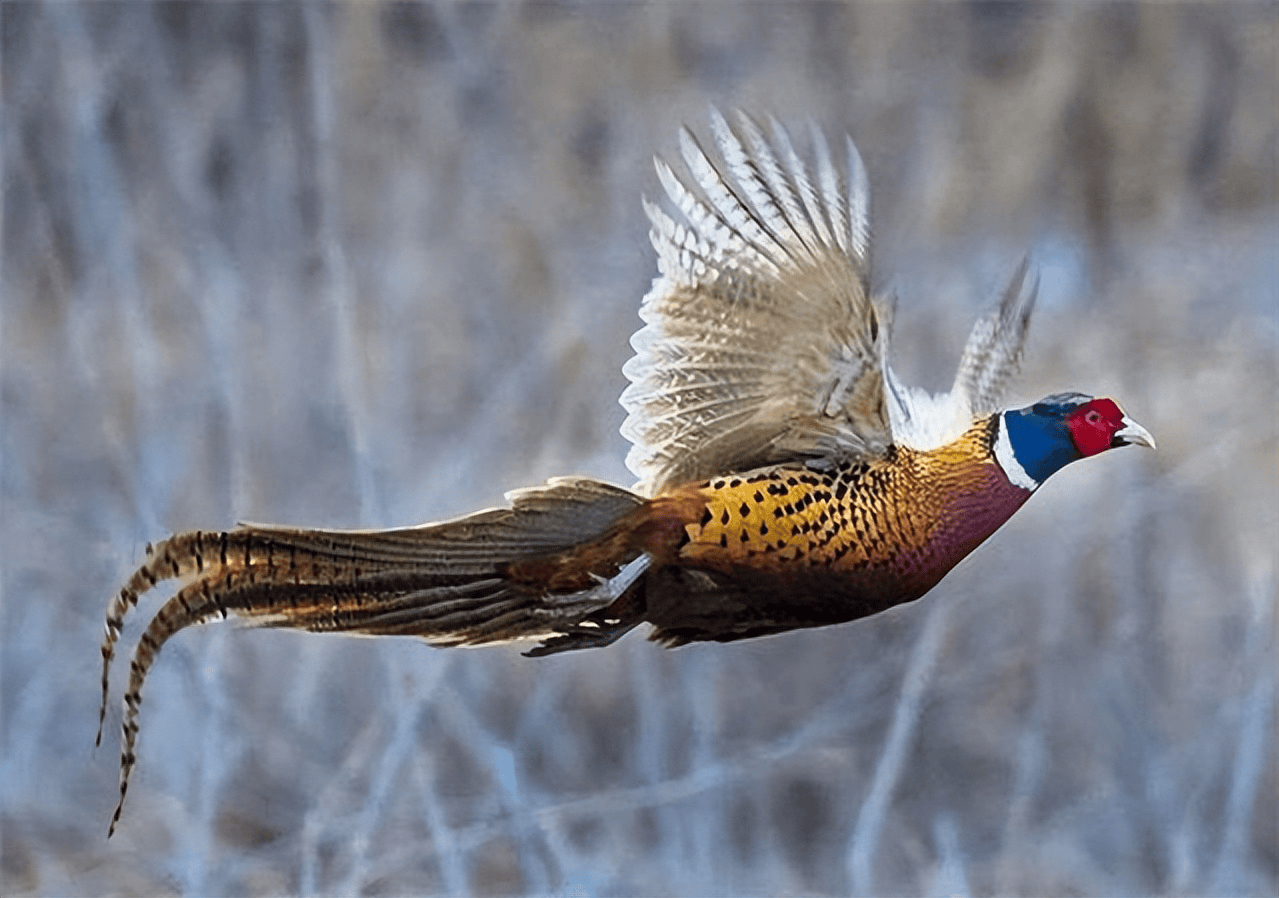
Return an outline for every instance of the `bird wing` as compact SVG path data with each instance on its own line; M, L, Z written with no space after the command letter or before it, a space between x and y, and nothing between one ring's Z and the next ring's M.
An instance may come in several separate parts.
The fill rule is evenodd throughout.
M998 304L979 319L970 333L951 390L937 393L902 384L890 367L885 366L886 396L894 443L918 450L927 450L941 446L960 437L976 419L984 418L1001 410L1006 388L1019 368L1030 319L1037 295L1037 278L1027 280L1028 262L1024 259L1015 271Z
M786 460L880 456L894 442L885 392L889 313L871 301L869 282L868 184L865 169L851 140L846 139L847 167L836 166L824 137L813 127L814 166L802 161L785 130L770 119L771 137L752 118L739 113L734 127L713 109L710 123L722 162L713 162L687 128L680 131L680 148L691 177L683 181L660 159L655 160L658 176L682 223L645 199L660 271L639 312L646 325L631 338L636 352L623 369L631 383L620 398L628 414L621 431L633 444L626 461L640 481L636 490L651 496L667 486Z
M1001 410L1006 388L1019 369L1030 319L1038 293L1038 278L1034 277L1027 281L1028 261L1024 258L1011 278L999 304L976 322L965 346L951 393L964 393L974 415L983 416Z

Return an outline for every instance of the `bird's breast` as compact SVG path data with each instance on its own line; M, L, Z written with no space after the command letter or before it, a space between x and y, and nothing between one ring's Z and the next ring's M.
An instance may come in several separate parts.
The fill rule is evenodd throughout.
M1030 494L1010 484L996 464L969 459L936 470L934 466L911 464L909 459L896 458L881 464L854 463L826 472L796 467L772 468L711 481L700 488L704 501L698 521L686 524L687 543L679 551L679 562L744 577L755 571L763 576L810 580L827 574L853 585L860 581L878 591L901 591L904 600L921 595L1011 516Z
M1005 523L1031 495L1030 491L1011 484L1001 469L992 462L974 462L955 470L936 483L926 538L898 556L898 565L903 574L917 574L928 581L924 587L925 592Z

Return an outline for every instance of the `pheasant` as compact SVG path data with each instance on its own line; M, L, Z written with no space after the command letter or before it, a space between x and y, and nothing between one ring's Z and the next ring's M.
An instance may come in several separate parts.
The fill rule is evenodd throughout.
M892 306L871 296L867 173L850 139L842 167L815 127L807 162L781 126L738 115L732 124L713 109L710 121L718 162L686 128L678 136L689 176L682 178L658 157L655 169L675 214L644 200L660 272L643 302L621 402L628 414L621 431L632 443L626 462L639 481L632 490L579 476L508 493L509 505L440 523L389 530L343 531L245 525L228 532L181 532L154 546L107 609L98 741L105 718L109 669L127 612L160 580L178 580L179 590L153 615L134 652L124 699L119 801L110 828L119 822L135 758L142 685L164 643L185 627L233 615L255 625L371 635L417 636L436 646L470 646L539 639L530 656L608 645L644 622L658 643L725 642L860 619L923 596L1014 513L1046 479L1070 462L1127 444L1155 447L1153 436L1110 399L1062 392L1023 408L1001 409L1001 397L1019 364L1037 289L1023 261L995 306L972 329L950 391L936 395L902 384L888 363Z

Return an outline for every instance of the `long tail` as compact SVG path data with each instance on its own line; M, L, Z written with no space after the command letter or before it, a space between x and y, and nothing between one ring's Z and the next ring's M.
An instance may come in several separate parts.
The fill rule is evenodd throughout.
M441 646L479 645L533 638L546 640L534 654L609 643L639 622L633 616L597 615L628 594L650 563L650 557L623 538L602 539L645 500L616 486L581 478L559 478L541 487L509 493L510 508L488 510L447 522L383 531L330 531L251 525L229 532L186 532L147 548L147 558L108 607L102 648L102 701L97 739L100 744L108 694L110 664L127 614L142 594L163 580L178 579L183 585L153 616L133 653L123 710L120 792L108 835L120 819L135 755L142 684L166 640L186 627L234 615L257 625L373 635L414 635Z

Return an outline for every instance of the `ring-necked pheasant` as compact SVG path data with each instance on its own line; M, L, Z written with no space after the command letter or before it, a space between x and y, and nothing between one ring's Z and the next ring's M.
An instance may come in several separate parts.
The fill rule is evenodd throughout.
M564 478L509 494L510 506L440 523L383 531L333 531L250 525L228 532L186 532L159 543L109 606L102 652L103 721L109 668L126 613L160 580L177 579L181 588L156 612L135 650L124 700L120 796L110 829L119 821L133 763L143 681L164 642L186 626L233 614L256 625L375 635L414 635L440 646L481 645L523 639L542 640L528 655L608 645L642 622L652 625L651 638L670 646L701 640L728 641L855 620L920 597L1007 520L1051 474L1075 460L1130 443L1154 447L1154 439L1111 400L1074 393L1055 394L1025 408L1000 410L1001 395L1018 365L1036 292L1022 263L995 309L976 322L950 392L935 395L901 384L887 363L891 309L870 296L867 176L851 140L842 169L815 128L812 165L801 160L786 132L772 121L769 133L744 114L732 125L713 111L710 124L722 161L715 163L686 129L680 132L681 151L692 178L682 180L658 158L657 174L682 223L646 201L660 273L643 303L622 403L629 413L622 432L634 443L626 462L640 480L632 491L586 478Z

